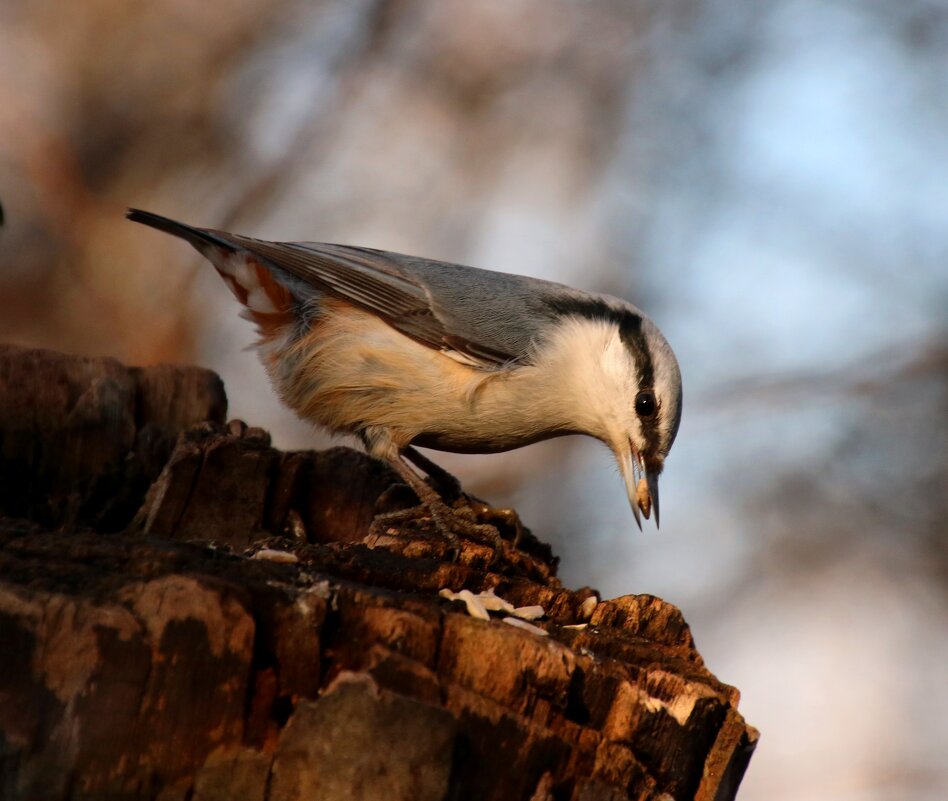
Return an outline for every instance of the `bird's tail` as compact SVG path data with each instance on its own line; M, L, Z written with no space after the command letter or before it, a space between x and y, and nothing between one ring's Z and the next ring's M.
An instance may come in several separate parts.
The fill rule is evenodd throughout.
M129 220L143 224L184 239L203 253L208 245L226 248L229 252L234 249L233 243L209 230L195 227L146 211L131 208L126 211L126 216Z
M244 308L240 315L257 323L262 342L274 337L285 337L286 333L297 321L297 301L290 284L293 280L242 243L238 238L223 232L191 226L156 214L136 209L129 209L126 215L128 219L184 239L209 260ZM301 294L305 297L311 296L314 291L310 288Z

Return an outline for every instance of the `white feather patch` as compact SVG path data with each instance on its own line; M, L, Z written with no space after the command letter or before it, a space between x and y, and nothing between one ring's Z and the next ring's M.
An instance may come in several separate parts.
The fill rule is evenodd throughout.
M246 304L249 309L255 312L266 314L275 313L279 311L274 304L264 288L258 282L254 285L244 285L248 292Z
M456 362L463 365L478 368L482 368L484 363L468 355L456 350L449 348L442 348L439 352Z

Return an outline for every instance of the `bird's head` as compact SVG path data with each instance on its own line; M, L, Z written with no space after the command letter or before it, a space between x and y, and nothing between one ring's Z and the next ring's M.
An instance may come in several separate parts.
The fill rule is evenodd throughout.
M659 525L659 504L658 479L679 427L682 405L681 377L677 361L669 345L658 329L648 318L631 315L618 326L623 349L628 358L625 385L626 405L609 438L609 444L615 455L625 482L630 503L637 523L641 529L640 511L647 520L654 510L656 525Z

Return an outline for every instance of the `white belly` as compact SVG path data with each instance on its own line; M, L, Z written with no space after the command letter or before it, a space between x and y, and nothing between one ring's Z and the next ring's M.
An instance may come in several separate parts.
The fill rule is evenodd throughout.
M458 452L490 453L507 450L575 430L533 386L542 378L537 367L528 366L490 371L469 367L396 331L379 318L342 302L326 301L324 311L309 334L289 343L286 333L261 343L261 356L280 396L300 417L334 431L360 434L369 429L384 429L398 449L415 442L426 447Z

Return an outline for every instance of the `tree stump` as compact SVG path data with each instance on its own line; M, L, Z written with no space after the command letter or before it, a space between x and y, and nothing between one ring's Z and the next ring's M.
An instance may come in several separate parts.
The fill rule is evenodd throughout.
M458 799L590 801L733 798L758 738L737 710L739 692L717 680L705 667L679 610L657 598L638 594L602 601L594 590L563 588L550 549L497 511L475 503L477 517L518 542L497 555L486 544L464 540L456 562L422 511L397 526L372 526L378 514L418 504L387 467L349 449L284 453L271 447L267 433L227 419L223 385L212 372L190 367L127 368L116 362L6 346L0 357L0 798L28 801L105 798L176 801L345 799L427 801Z

